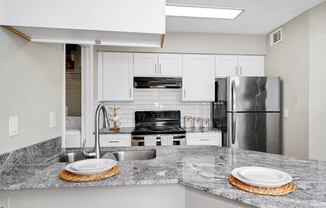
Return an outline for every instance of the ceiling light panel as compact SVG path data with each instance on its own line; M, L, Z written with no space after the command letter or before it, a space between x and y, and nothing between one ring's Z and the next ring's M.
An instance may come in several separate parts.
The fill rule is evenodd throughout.
M165 12L166 16L188 17L200 18L204 18L225 19L234 19L238 17L243 11L242 9L237 9L217 8L208 7L192 6L187 6L171 5L167 5L165 8Z

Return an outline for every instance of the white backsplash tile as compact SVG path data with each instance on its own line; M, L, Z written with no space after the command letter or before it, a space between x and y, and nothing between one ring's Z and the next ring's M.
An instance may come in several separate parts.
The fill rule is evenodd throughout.
M183 116L189 116L207 118L211 118L211 105L209 102L205 103L181 102L181 89L135 89L134 95L136 100L133 102L104 102L107 108L112 107L120 107L118 114L121 119L122 127L134 127L135 125L134 119L135 111L148 111L171 110L180 110L182 118L182 126L183 124ZM97 101L94 104L94 109L96 109Z

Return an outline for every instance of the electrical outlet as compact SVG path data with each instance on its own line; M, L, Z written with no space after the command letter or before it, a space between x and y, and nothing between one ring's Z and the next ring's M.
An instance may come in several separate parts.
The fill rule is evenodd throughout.
M9 199L10 198L0 198L0 208L10 208Z
M9 137L17 136L18 134L18 116L10 116L9 119Z
M54 128L56 125L56 116L55 112L50 112L50 128Z

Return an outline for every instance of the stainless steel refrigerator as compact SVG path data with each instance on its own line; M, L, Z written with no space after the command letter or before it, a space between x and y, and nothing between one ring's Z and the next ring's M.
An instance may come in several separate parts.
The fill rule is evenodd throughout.
M218 79L216 85L216 101L213 105L213 122L214 126L222 126L224 131L223 144L230 147L265 152L281 154L281 127L280 123L281 119L280 112L281 95L280 90L280 81L279 77L229 77L225 79ZM224 105L224 116L221 110L221 105ZM220 119L222 115L225 119Z

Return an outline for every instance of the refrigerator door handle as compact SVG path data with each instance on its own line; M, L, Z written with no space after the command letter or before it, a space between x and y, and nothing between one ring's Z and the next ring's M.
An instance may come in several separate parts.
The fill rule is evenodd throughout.
M236 115L232 114L232 119L231 117L232 121L232 144L235 144L236 136L236 121L234 117Z
M231 88L231 94L232 98L231 101L232 111L234 111L236 107L235 98L236 100L235 89L235 83L236 82L232 81Z

